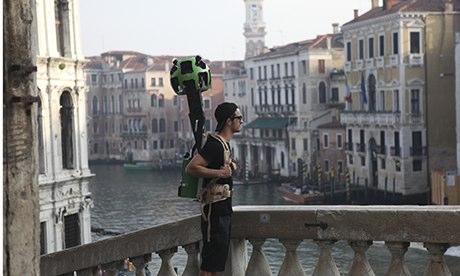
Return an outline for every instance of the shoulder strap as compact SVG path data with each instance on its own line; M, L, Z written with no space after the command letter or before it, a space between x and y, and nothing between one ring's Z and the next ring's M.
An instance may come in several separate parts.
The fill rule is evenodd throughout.
M230 161L230 150L229 146L220 136L215 134L210 133L208 134L217 140L221 143L224 149L224 162L227 163Z

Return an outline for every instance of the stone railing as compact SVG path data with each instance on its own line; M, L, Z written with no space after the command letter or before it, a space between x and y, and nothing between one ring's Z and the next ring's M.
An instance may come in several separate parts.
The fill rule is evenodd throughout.
M266 239L273 238L278 239L285 248L284 260L277 275L288 276L305 275L297 254L297 248L303 240L314 240L319 246L319 257L314 269L313 275L340 275L331 251L336 241L346 240L355 253L347 275L375 275L366 255L366 251L374 241L383 241L392 256L386 275L410 275L404 257L410 242L422 242L430 255L427 262L425 275L434 276L451 275L443 257L444 253L450 246L460 244L460 207L416 206L242 206L234 208L231 246L224 276L273 275L262 247ZM158 275L176 276L171 259L179 246L184 247L188 257L183 275L198 275L199 265L200 217L196 216L187 219L123 235L59 252L41 256L41 275L62 275L77 271L77 275L101 275L101 270L112 271L112 275L116 275L116 269L122 267L123 259L130 258L137 268L136 275L144 275L144 265L150 260L152 252L158 252L162 262ZM247 259L247 249L248 241L252 246L252 255Z
M341 115L341 123L348 125L364 125L387 126L392 126L400 124L400 112L378 112L356 111L344 111Z

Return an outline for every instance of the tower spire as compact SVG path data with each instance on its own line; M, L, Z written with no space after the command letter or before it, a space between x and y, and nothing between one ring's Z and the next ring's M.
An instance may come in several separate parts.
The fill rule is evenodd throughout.
M265 28L265 24L263 20L263 0L244 0L246 8L246 21L244 25L244 35L246 39L246 47L245 58L256 56L262 53L265 47L265 37L266 33Z

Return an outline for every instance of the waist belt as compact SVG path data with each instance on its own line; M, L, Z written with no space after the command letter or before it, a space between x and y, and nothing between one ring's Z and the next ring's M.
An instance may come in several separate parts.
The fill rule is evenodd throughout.
M232 196L233 192L230 188L230 184L212 184L208 186L210 187L203 188L200 194L200 198L199 199L201 203L201 211L203 219L207 222L207 241L210 242L211 238L211 218L210 220L211 214L212 204L221 201L225 200ZM208 213L207 216L204 211L204 207L209 204Z

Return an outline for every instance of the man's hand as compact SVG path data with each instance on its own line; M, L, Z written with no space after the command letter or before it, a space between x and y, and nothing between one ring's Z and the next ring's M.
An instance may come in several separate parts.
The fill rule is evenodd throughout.
M232 173L232 170L229 165L225 165L224 167L223 165L219 171L219 178L227 178L231 177Z

